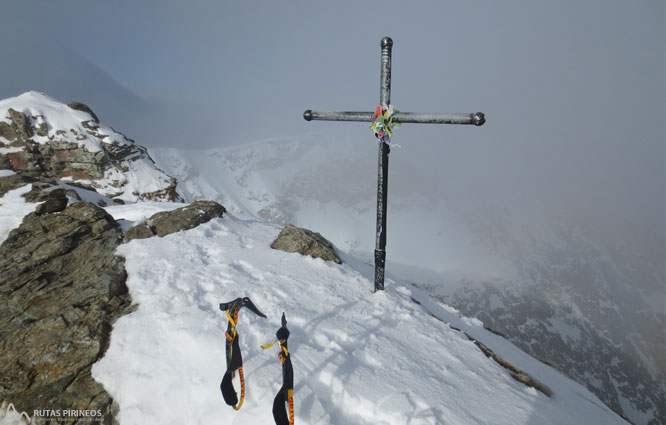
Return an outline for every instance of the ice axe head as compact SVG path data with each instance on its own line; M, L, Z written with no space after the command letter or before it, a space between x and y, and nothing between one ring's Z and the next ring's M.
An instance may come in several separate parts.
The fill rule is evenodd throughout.
M257 308L250 299L250 298L246 297L242 299L243 304L241 305L250 309L252 312L261 317L265 318L268 317L257 309Z
M276 333L276 338L277 336L278 341L286 341L289 337L290 333L286 326L287 326L287 322L286 319L285 314L283 311L282 320L282 326L278 330Z
M243 298L238 298L226 303L220 303L219 307L221 311L230 311L232 315L238 310L243 307L249 308L252 312L261 317L266 318L266 315L259 311L248 296Z

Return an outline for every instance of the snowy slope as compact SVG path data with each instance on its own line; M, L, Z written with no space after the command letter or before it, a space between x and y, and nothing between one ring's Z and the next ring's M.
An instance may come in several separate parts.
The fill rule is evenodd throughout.
M593 223L523 211L521 204L457 185L455 176L435 181L422 176L422 170L404 167L400 158L409 152L409 146L393 151L389 185L387 269L406 280L416 282L444 302L502 332L528 352L551 363L586 385L617 411L624 411L635 424L666 423L666 366L663 355L666 344L666 313L663 259L634 241L632 234L616 234L612 228L596 230ZM153 155L162 168L179 179L179 186L187 199L217 199L240 217L266 219L278 223L289 222L324 233L338 248L371 264L375 238L376 144L365 141L334 140L330 136L282 140L202 151L171 149L155 150Z
M278 223L291 223L308 228L315 228L329 238L339 248L371 261L375 242L376 196L376 143L372 140L351 141L318 136L310 138L271 140L254 144L205 150L151 149L151 154L159 166L179 181L179 192L188 200L215 199L239 217L261 218ZM417 168L396 176L400 150L395 149L389 196L387 262L393 267L399 263L439 271L460 271L486 276L513 276L513 266L496 255L493 248L486 245L463 220L469 213L456 211L457 200L434 196L433 188L423 184L430 183Z
M295 372L296 424L622 424L626 423L581 386L515 348L505 340L484 330L479 320L462 318L454 309L433 300L421 290L389 278L386 292L371 293L371 268L349 255L342 266L269 248L281 227L262 221L240 219L229 215L193 229L160 238L134 240L118 249L126 258L129 290L139 310L118 320L114 328L108 352L93 368L93 376L104 385L120 406L119 421L121 425L153 423L170 424L270 424L273 397L281 384L281 371L275 347L264 352L259 346L272 341L284 311L291 334L289 345ZM268 319L258 317L242 309L238 326L247 386L246 402L238 413L224 404L218 387L225 369L224 350L226 319L217 304L242 296L249 296ZM551 398L512 379L506 370L487 357L463 333L452 326L466 332L552 389ZM155 208L164 204L142 204L106 208L115 217L142 216L141 208Z
M0 197L0 244L5 241L10 231L20 225L23 217L36 209L37 204L26 202L22 196L31 190L32 185L27 185L15 190L8 191L4 196Z

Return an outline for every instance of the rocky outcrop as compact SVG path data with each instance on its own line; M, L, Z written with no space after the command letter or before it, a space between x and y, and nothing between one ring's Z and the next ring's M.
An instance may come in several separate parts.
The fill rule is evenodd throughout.
M73 181L81 181L90 185L103 195L128 201L144 200L160 200L175 201L181 199L176 190L176 179L159 170L145 148L118 132L101 124L94 112L86 105L76 102L65 105L41 93L29 92L15 98L0 101L0 169L11 170L22 176L38 179L49 179Z
M282 250L287 252L296 253L335 262L341 265L341 260L335 252L333 245L326 239L321 234L313 232L307 229L301 228L288 224L282 230L271 246L274 249Z
M45 409L102 411L102 424L114 424L114 408L111 398L91 376L91 365L103 355L108 346L111 327L116 319L131 310L131 302L125 282L124 258L114 255L115 248L123 241L122 233L115 221L102 209L91 203L76 202L56 214L45 211L32 213L26 216L19 228L12 230L7 239L0 247L0 316L0 399L13 403L18 409L28 412ZM64 198L63 189L40 190L35 196L57 201ZM68 424L79 423L68 418L51 418L51 424L66 420Z
M82 111L88 113L93 119L96 123L100 123L100 121L96 114L86 105L82 103L74 101L70 102L67 106L72 109Z
M226 213L226 209L218 203L213 201L197 201L185 207L170 211L160 212L155 214L142 223L128 230L125 235L128 240L147 238L156 235L160 237L183 230L191 229L199 225L207 222L215 218L221 218Z
M15 175L0 177L0 197L4 196L8 191L16 189L30 183L37 181L37 179L33 177L27 175L13 174Z

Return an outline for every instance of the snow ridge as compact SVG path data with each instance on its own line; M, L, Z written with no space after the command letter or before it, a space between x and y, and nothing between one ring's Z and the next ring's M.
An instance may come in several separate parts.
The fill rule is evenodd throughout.
M525 354L506 341L484 330L479 320L461 317L454 309L430 299L426 293L389 277L385 292L372 293L372 268L351 256L343 256L343 266L269 248L281 227L258 220L244 220L228 215L191 230L159 238L134 240L118 249L126 259L129 290L139 310L117 321L106 356L93 366L93 376L103 384L120 406L119 421L121 425L150 423L179 424L224 423L247 424L272 424L271 403L281 384L281 368L275 352L259 348L272 340L285 311L291 333L289 342L295 373L296 424L531 424L624 424L622 420L581 386ZM224 404L218 387L225 369L224 348L226 321L217 304L249 295L268 320L241 311L237 328L243 353L247 392L243 408L237 412ZM468 333L554 390L550 398L513 380L505 370L487 357L456 327ZM116 219L142 204L106 208Z
M630 235L597 226L578 217L550 216L548 211L529 212L511 201L457 187L454 179L433 180L420 176L420 170L400 168L400 153L393 162L389 203L389 236L386 269L427 289L432 295L497 329L528 352L555 365L591 389L616 411L625 413L635 424L664 423L665 389L664 379L664 263ZM217 199L236 215L313 228L325 235L340 249L372 263L374 246L376 173L374 144L348 140L333 140L329 137L272 140L261 143L201 151L172 149L153 152L157 161L186 187L186 199Z

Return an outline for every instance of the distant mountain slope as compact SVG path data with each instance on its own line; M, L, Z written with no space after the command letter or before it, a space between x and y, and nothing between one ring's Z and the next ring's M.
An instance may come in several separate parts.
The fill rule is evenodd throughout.
M37 91L47 93L55 98L68 101L76 100L92 107L103 118L106 124L119 129L140 141L145 145L149 145L154 140L147 140L149 127L145 125L147 116L154 120L157 115L153 105L116 81L102 69L87 59L64 47L54 40L34 39L29 36L15 38L3 47L2 74L0 81L0 99L14 97L29 91Z
M502 331L512 341L535 357L546 360L580 382L584 383L608 405L618 412L624 412L635 424L664 424L666 406L664 372L664 313L659 311L659 300L664 300L663 287L646 288L635 284L637 278L658 284L660 278L656 270L654 275L638 274L629 258L609 256L609 252L584 236L569 229L557 229L558 239L544 240L537 235L515 256L520 278L512 281L496 282L491 281L467 282L456 289L442 285L424 285L431 293L459 308L466 314L480 318L487 326Z
M635 424L664 424L665 377L664 353L666 330L664 271L659 259L628 237L612 235L602 240L585 225L562 218L540 217L520 214L520 206L504 205L458 189L445 196L433 187L424 186L419 169L390 178L389 210L388 271L418 282L433 294L471 316L478 316L489 326L500 331L529 352L554 365L587 386L616 411L625 413ZM374 245L376 150L374 143L352 144L346 140L282 140L207 151L166 149L153 152L158 164L179 179L184 195L192 199L212 198L221 202L237 214L315 228L328 236L337 246L371 262Z

